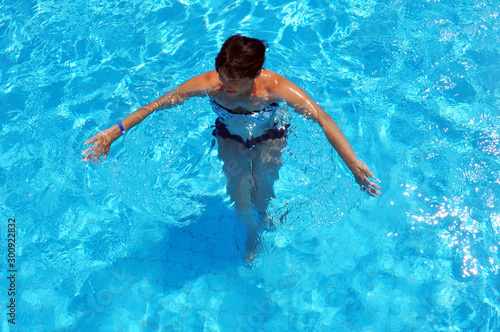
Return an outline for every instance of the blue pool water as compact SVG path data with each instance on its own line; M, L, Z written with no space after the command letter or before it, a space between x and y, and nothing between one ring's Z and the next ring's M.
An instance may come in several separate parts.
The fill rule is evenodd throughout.
M500 83L499 2L491 0L437 0L253 1L224 2L220 1L5 1L0 2L0 226L1 252L0 311L1 331L352 331L493 331L500 326L499 276L500 214ZM308 91L338 123L359 155L376 174L384 195L373 199L362 192L317 125L285 109L292 125L274 200L268 212L278 227L262 234L262 249L252 268L245 267L240 248L244 248L245 228L238 220L225 191L225 180L211 134L215 118L206 99L194 99L170 110L154 114L113 144L109 159L98 165L80 162L84 141L188 78L212 69L217 51L226 37L237 32L267 40L270 46L265 67L284 75ZM16 218L15 296L8 295L8 218ZM15 299L16 326L9 323L8 303Z

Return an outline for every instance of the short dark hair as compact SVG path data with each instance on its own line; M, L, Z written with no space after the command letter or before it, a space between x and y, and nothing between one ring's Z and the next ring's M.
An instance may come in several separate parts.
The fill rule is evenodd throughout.
M218 73L221 69L230 79L245 78L255 78L260 70L262 69L265 59L265 53L267 45L265 41L247 37L238 34L230 37L223 44L215 60L215 68Z

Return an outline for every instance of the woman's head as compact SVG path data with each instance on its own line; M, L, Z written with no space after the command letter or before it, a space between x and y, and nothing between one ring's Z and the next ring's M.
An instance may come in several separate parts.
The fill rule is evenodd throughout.
M260 40L239 35L235 35L228 38L224 43L220 51L215 60L216 72L223 72L225 76L231 79L245 78L252 79L258 76L260 70L261 70L265 60L266 43Z

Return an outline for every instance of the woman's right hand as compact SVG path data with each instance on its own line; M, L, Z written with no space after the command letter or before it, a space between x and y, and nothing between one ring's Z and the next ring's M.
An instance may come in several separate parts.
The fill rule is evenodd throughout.
M87 161L91 160L92 162L96 162L101 161L99 156L103 155L102 161L106 159L109 153L110 147L112 143L116 138L112 133L112 128L109 128L100 132L90 139L85 142L85 145L92 143L94 144L91 147L83 151L82 154L84 156L81 161Z

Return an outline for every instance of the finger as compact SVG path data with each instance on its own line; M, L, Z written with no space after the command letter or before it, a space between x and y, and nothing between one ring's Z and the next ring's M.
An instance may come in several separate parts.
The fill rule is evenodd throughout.
M109 151L105 153L103 157L103 161L106 159L109 153Z
M372 187L379 189L381 188L380 185L379 185L376 183L372 181L368 180L368 184Z
M83 159L82 157L82 161L87 161L96 159L95 158L95 154L91 154L87 156L86 155Z
M84 142L86 143L84 143L85 145L95 142L96 138L94 137L91 138Z
M90 160L95 153L94 154L91 148L90 149L86 149L86 150L82 152L82 154L84 157L83 156L82 161L86 161Z
M102 153L98 151L91 151L87 156L82 159L84 161L92 160L94 163L96 159L100 159L99 158Z
M82 155L86 155L90 153L94 150L94 147L91 147L87 149L82 152Z
M372 181L366 176L364 178L363 176L361 183L366 186L369 187L380 188L380 186L376 183Z
M373 189L374 188L369 188L368 191L367 191L370 196L375 197L376 195L380 195L381 193L381 191Z

